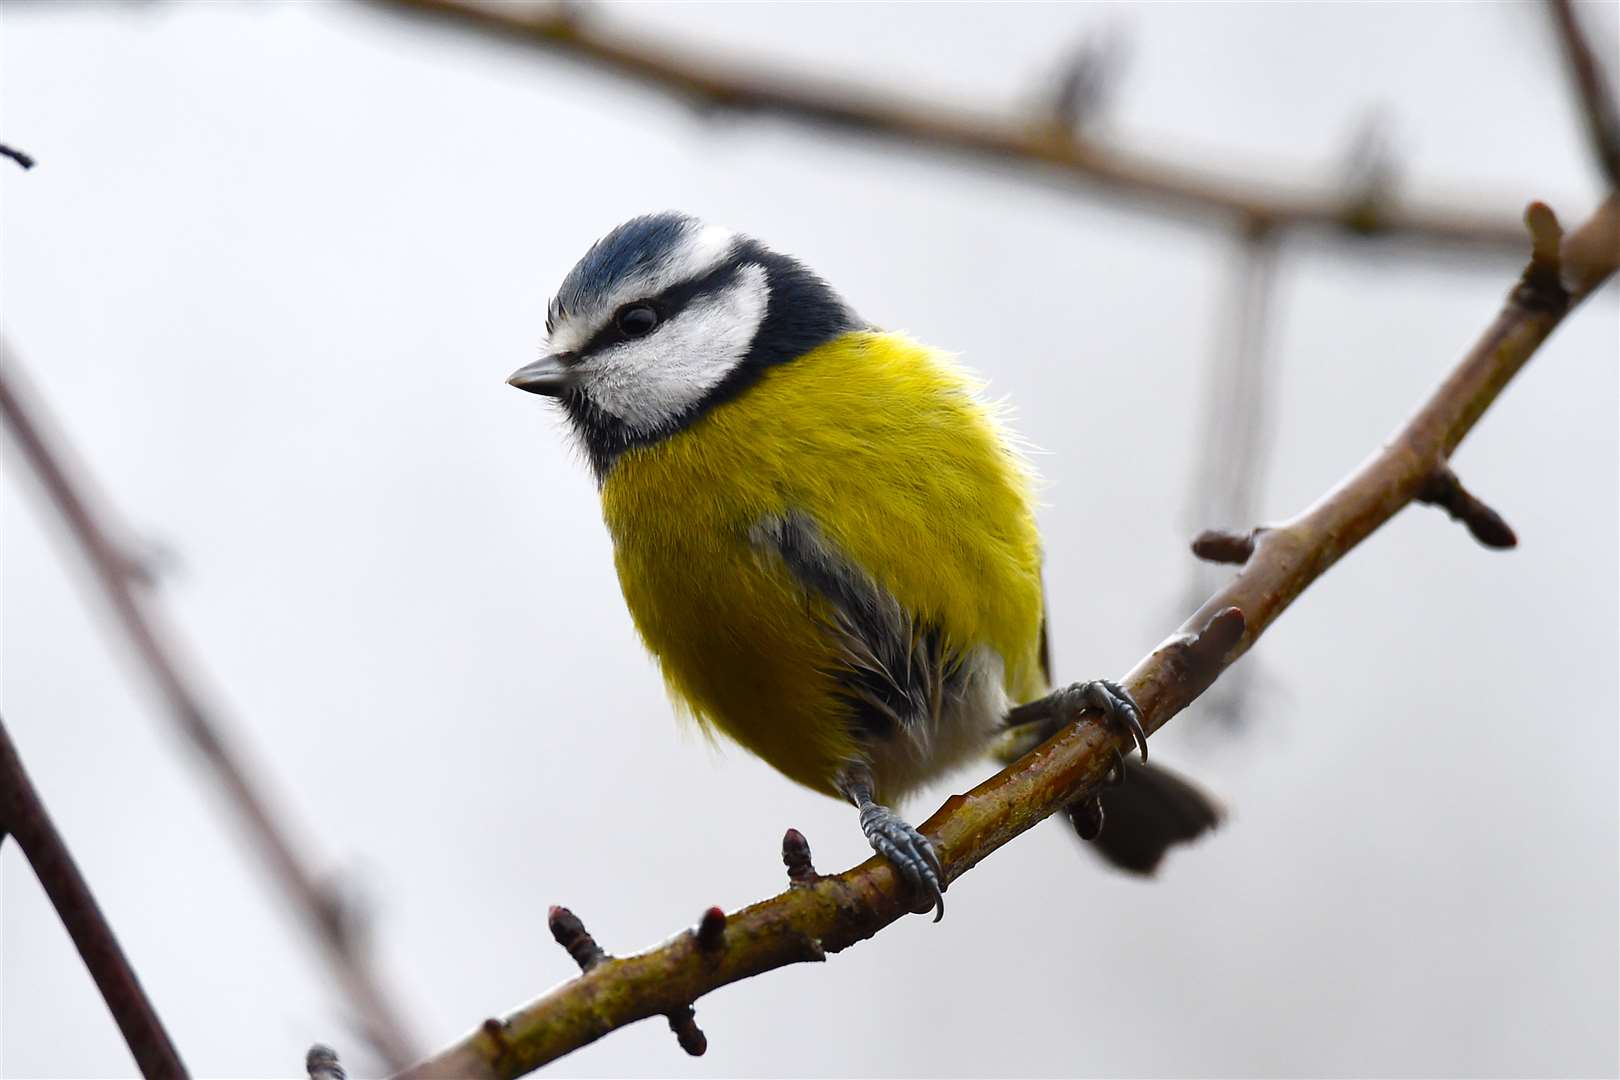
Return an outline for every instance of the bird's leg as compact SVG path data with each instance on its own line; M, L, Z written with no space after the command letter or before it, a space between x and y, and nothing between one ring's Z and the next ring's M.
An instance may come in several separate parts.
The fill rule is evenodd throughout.
M1106 680L1095 680L1058 689L1045 697L1011 709L1003 724L1008 729L1036 725L1040 742L1049 738L1065 725L1090 708L1099 711L1107 722L1121 724L1131 732L1143 760L1147 760L1146 734L1141 722L1140 712L1131 696L1119 684ZM1094 840L1100 835L1104 824L1104 813L1099 793L1095 792L1069 805L1065 810L1081 839ZM1116 747L1114 753L1115 763L1106 781L1110 786L1123 783L1126 773L1123 759Z
M870 771L863 766L852 766L844 769L836 782L837 789L858 808L861 828L872 848L887 859L913 890L931 899L936 923L944 914L945 877L941 863L930 841L888 808L873 800L873 781Z
M1095 710L1101 713L1105 721L1122 726L1131 733L1143 761L1147 761L1147 737L1138 708L1128 692L1117 683L1107 680L1093 680L1057 689L1042 699L1012 708L1004 721L1004 727L1013 728L1040 723L1043 737L1047 737L1086 711Z

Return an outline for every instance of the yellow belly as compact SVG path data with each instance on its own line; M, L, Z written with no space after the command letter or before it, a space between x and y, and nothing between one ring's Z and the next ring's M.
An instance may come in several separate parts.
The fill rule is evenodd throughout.
M987 646L1003 657L1008 697L1021 702L1039 694L1040 556L1026 469L1004 441L968 378L937 354L896 334L849 333L790 363L772 368L753 386L661 443L625 452L608 473L601 494L623 592L638 630L661 666L675 700L795 780L832 795L834 775L858 750L849 730L850 708L837 693L835 644L825 634L821 602L750 545L749 528L767 516L795 510L812 518L828 541L921 620L939 626L952 649Z

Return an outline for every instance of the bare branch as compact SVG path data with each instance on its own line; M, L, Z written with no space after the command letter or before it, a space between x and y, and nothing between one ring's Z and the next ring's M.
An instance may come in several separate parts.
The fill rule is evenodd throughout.
M1235 220L1277 229L1311 229L1346 236L1390 236L1436 244L1522 249L1522 230L1503 214L1466 209L1467 199L1450 198L1423 205L1368 201L1354 193L1307 193L1256 180L1219 177L1212 170L1132 154L1100 145L1037 116L1023 123L801 77L748 69L710 56L683 54L617 29L603 30L571 5L551 5L541 10L463 0L374 0L382 8L454 25L509 43L539 47L602 68L709 109L772 113L800 121L901 140L908 145L1004 164L1013 163L1135 202L1192 217Z
M107 1005L138 1068L145 1077L183 1078L189 1075L173 1043L77 865L26 772L5 725L0 720L0 839L9 833L17 841Z
M1549 0L1549 6L1560 41L1568 70L1580 100L1592 150L1610 186L1620 190L1620 114L1600 63L1587 42L1571 0Z
M1094 127L1098 118L1103 114L1119 82L1125 55L1124 40L1117 25L1080 41L1064 59L1056 78L1049 110L1048 122L1067 137L1074 138L1089 127Z
M1270 443L1270 384L1273 379L1268 336L1277 272L1279 238L1268 227L1251 225L1237 240L1228 299L1221 307L1214 354L1205 375L1207 385L1201 437L1189 500L1192 520L1198 524L1234 525L1255 519ZM1200 702L1200 716L1231 732L1241 729L1253 713L1247 702L1257 669L1251 664L1231 673ZM1376 177L1379 172L1376 127L1370 124L1354 157L1362 183L1346 189L1365 205L1380 203L1388 196ZM1175 609L1178 613L1194 607L1220 584L1219 568L1194 562ZM1214 562L1234 559L1243 549L1209 543L1214 535L1207 531L1194 541L1194 553Z
M0 155L12 160L25 170L31 169L36 163L35 159L29 154L5 144L0 144Z
M76 474L60 436L48 432L40 406L27 395L17 359L7 343L0 341L0 415L42 488L86 556L95 579L138 660L154 682L171 721L215 775L269 871L326 956L342 990L379 1054L394 1068L402 1067L414 1056L402 1015L370 959L352 913L315 874L310 859L295 847L284 815L274 804L242 750L227 735L227 723L199 689L179 639L168 626L140 560L118 539L107 511L94 505L88 484Z
M589 973L604 961L612 959L598 944L577 916L566 907L552 906L547 921L554 938L573 958L583 973ZM702 1056L707 1050L707 1038L695 1023L695 1010L689 1002L668 1010L665 1015L680 1047L692 1056ZM724 910L710 907L705 913L697 929L691 936L701 952L714 952L721 947L726 919ZM497 1049L497 1056L505 1055L511 1049L504 1021L492 1018L485 1021L481 1031Z
M1562 254L1563 285L1570 303L1557 305L1527 289L1528 271L1490 327L1429 399L1380 451L1320 500L1292 519L1258 532L1246 567L1122 680L1139 703L1148 729L1155 731L1209 687L1311 583L1416 497L1510 380L1576 303L1613 274L1620 259L1620 196L1611 196L1582 228L1565 239ZM581 975L504 1017L479 1030L401 1075L408 1077L513 1077L526 1073L631 1022L680 1009L716 988L789 964L818 960L872 936L910 910L913 901L888 861L876 857L840 875L812 878L802 838L790 833L783 854L799 870L787 891L728 916L719 948L703 948L695 934L685 931L657 948L632 957L602 959ZM997 848L1105 781L1117 753L1130 749L1115 731L1083 719L966 794L953 796L921 827L933 842L950 880L962 875Z

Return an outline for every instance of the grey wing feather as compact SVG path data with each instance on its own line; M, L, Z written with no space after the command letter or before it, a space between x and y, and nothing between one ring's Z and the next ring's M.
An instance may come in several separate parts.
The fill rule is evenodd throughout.
M805 590L824 600L829 611L828 629L836 641L843 662L836 673L842 694L853 707L857 735L870 739L888 739L905 727L937 720L962 660L949 652L938 629L916 618L865 573L831 545L808 515L791 512L762 519L749 532L751 544L765 557L778 559Z

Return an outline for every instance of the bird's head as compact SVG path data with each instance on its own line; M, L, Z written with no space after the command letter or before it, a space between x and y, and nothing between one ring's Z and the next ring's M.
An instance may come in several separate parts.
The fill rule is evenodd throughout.
M749 238L681 213L667 212L627 220L594 244L565 278L548 308L546 355L509 376L510 385L560 400L601 477L623 451L672 435L716 405L741 392L771 366L788 361L861 324L833 289L801 264Z

